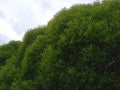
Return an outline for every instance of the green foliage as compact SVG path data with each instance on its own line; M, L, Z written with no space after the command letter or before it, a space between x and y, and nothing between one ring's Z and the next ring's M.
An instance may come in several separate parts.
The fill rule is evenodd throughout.
M49 21L48 25L44 27L40 27L27 31L24 37L22 42L17 42L13 41L7 44L0 46L0 62L1 66L0 71L0 90L119 90L120 88L120 65L119 67L120 61L120 18L119 20L120 14L120 0L104 0L101 2L95 2L92 4L75 5L68 9L65 8L58 12L51 21Z
M21 42L19 41L11 41L7 44L3 44L5 45L0 46L0 65L1 65L5 64L6 60L10 58L14 55L15 55L18 50L18 49L21 44Z
M38 35L43 34L44 34L45 30L43 30L47 27L43 26L45 27L39 28L41 27L37 28L27 31L25 35L24 36L23 40L26 46L29 46L27 45L32 44L37 37Z

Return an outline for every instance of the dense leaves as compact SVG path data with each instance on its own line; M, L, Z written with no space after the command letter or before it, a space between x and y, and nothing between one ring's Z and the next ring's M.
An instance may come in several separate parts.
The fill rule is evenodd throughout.
M54 16L54 18L49 22L47 26L40 27L32 29L26 32L24 36L23 41L20 42L16 41L12 41L7 44L0 46L0 90L120 90L120 17L120 0L104 0L101 2L96 2L92 4L88 4L76 5L73 6L69 9L64 8Z
M15 55L18 50L19 46L20 48L21 42L19 41L12 41L7 44L3 44L5 45L0 46L0 65L5 64L6 60L9 59L14 55Z

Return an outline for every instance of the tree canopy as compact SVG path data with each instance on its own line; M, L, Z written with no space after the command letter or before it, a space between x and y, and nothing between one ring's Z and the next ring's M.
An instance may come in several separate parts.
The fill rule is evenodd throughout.
M46 26L34 28L26 32L22 41L12 41L6 44L0 46L0 90L120 90L120 17L120 0L104 0L101 2L95 2L92 4L82 4L74 5L68 9L64 8L60 11L54 15L54 18L50 20Z

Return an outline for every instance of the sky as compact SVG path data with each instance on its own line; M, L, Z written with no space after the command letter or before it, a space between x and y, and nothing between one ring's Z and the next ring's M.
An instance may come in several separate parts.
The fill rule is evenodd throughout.
M64 7L69 8L73 5L76 4L91 3L95 1L96 0L0 0L0 45L3 44L7 43L12 40L22 40L23 37L25 32L30 29L36 27L40 25L47 25L48 21L59 11Z

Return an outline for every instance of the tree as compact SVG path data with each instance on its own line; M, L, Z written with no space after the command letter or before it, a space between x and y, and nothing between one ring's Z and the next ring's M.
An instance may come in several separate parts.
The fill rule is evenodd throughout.
M65 8L58 12L51 21L49 21L48 25L44 27L39 27L31 30L26 33L21 44L11 44L9 43L0 47L0 57L2 65L0 71L0 89L3 90L9 89L12 90L114 90L112 89L119 90L120 88L120 65L119 67L120 61L120 24L119 26L120 21L119 16L120 18L120 4L119 0L104 0L101 2L96 2L92 4L85 4L75 5L68 9ZM14 47L14 45L17 46L18 47ZM2 52L5 50L4 54ZM8 48L9 45L9 50Z

